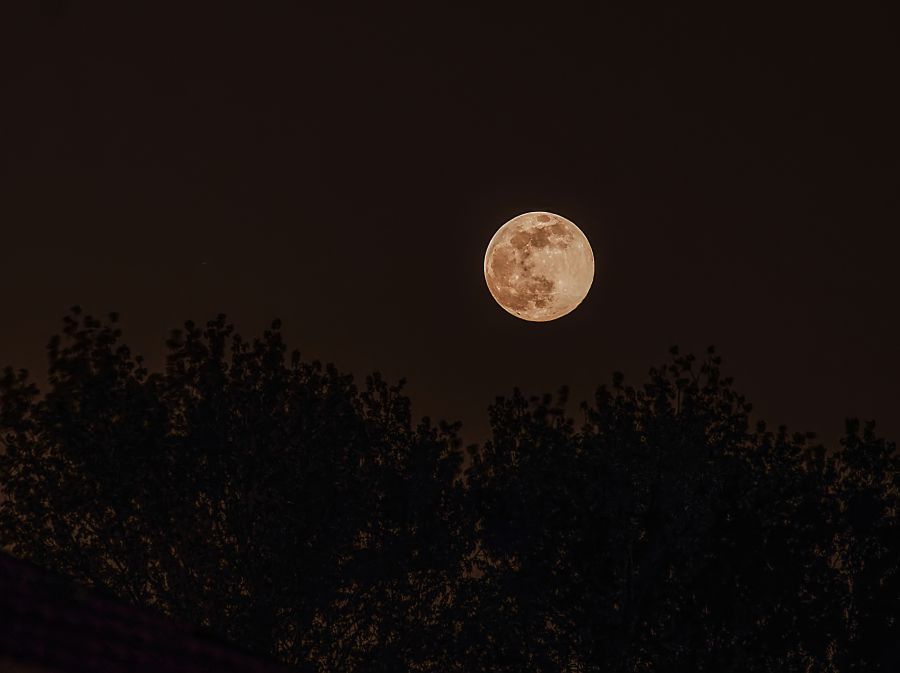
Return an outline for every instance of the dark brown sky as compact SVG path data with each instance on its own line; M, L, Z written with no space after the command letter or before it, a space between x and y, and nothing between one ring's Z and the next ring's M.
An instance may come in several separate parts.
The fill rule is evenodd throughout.
M227 312L246 335L281 316L293 346L360 375L377 367L391 377L407 376L418 412L463 419L468 441L482 438L489 400L516 385L538 393L568 382L580 399L617 369L636 381L676 343L694 351L716 343L729 370L766 419L833 438L847 414L877 419L888 436L900 436L898 322L898 44L895 17L845 6L835 14L743 11L658 9L550 11L550 3L500 14L423 2L415 11L314 9L309 2L219 3L57 2L4 3L0 32L0 157L0 362L41 370L44 344L68 306L77 303L97 314L120 310L130 342L157 363L166 332L184 320ZM482 278L483 251L496 228L513 215L536 208L557 212L575 221L591 239L598 264L594 288L580 309L547 325L517 321L493 303Z

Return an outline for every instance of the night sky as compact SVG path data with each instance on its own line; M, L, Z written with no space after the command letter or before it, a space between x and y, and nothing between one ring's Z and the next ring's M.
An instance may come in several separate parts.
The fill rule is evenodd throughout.
M0 363L27 367L42 377L45 344L73 303L96 315L120 311L128 342L158 367L168 331L190 317L200 322L224 311L246 337L258 333L279 316L291 346L360 376L377 368L390 378L407 377L417 413L463 421L466 442L485 439L488 403L516 385L536 394L570 384L576 402L619 369L635 383L676 344L699 353L712 343L761 417L834 440L848 415L875 419L888 438L900 436L897 248L900 243L898 49L895 18L845 5L839 13L747 10L659 8L549 10L553 3L496 13L428 2L415 9L316 9L306 2L213 3L56 2L9 3L0 22ZM503 312L487 291L482 273L483 253L496 228L518 213L550 210L573 220L591 240L598 268L590 295L574 313L551 323L528 323Z

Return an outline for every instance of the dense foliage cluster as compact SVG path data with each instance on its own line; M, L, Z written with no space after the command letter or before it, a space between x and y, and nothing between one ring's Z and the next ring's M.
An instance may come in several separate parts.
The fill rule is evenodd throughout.
M852 420L839 447L827 451L807 437L750 425L750 406L720 373L720 360L711 350L702 361L676 353L640 387L627 386L619 375L572 419L565 412L566 393L530 399L516 391L491 405L492 439L463 452L456 425L414 421L403 389L372 375L361 388L335 369L288 355L277 324L248 343L222 317L172 333L165 371L151 374L122 342L115 316L100 322L75 310L50 345L49 388L40 395L26 373L7 369L0 382L0 543L7 551L195 625L309 671L710 672L897 671L900 660L900 458L894 446Z

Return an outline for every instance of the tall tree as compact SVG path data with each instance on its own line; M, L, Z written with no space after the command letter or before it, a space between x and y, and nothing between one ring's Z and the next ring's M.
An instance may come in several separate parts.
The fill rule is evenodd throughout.
M134 603L149 605L291 663L352 670L440 669L441 644L447 639L441 618L471 538L461 527L460 453L457 426L412 422L408 397L375 374L361 390L334 368L287 355L277 322L253 342L242 341L222 315L202 328L189 322L171 337L165 372L151 375L121 341L115 315L105 323L76 311L66 319L63 338L51 341L49 390L41 397L25 375L7 370L0 386L0 436L5 447L0 469L6 499L0 510L0 531L13 552L89 584L104 587Z
M751 429L750 405L720 373L720 359L711 350L702 363L674 351L672 361L652 371L644 387L631 387L617 374L611 387L600 387L592 404L583 406L580 430L564 412L565 395L525 398L520 392L497 400L490 411L494 434L477 455L467 477L479 533L477 560L481 578L471 601L471 612L489 633L479 654L496 671L773 671L894 670L899 632L897 617L897 456L894 446L852 426L844 450L830 456L807 435L791 435L783 428L771 433L762 423Z

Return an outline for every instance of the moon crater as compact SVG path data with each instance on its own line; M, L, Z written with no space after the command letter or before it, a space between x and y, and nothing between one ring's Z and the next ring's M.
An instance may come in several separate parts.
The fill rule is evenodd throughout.
M525 320L542 322L556 319L571 312L586 296L592 284L594 272L594 259L590 245L582 231L572 222L561 216L546 212L532 212L517 216L503 225L492 238L485 254L484 271L486 282L494 299L509 313Z

